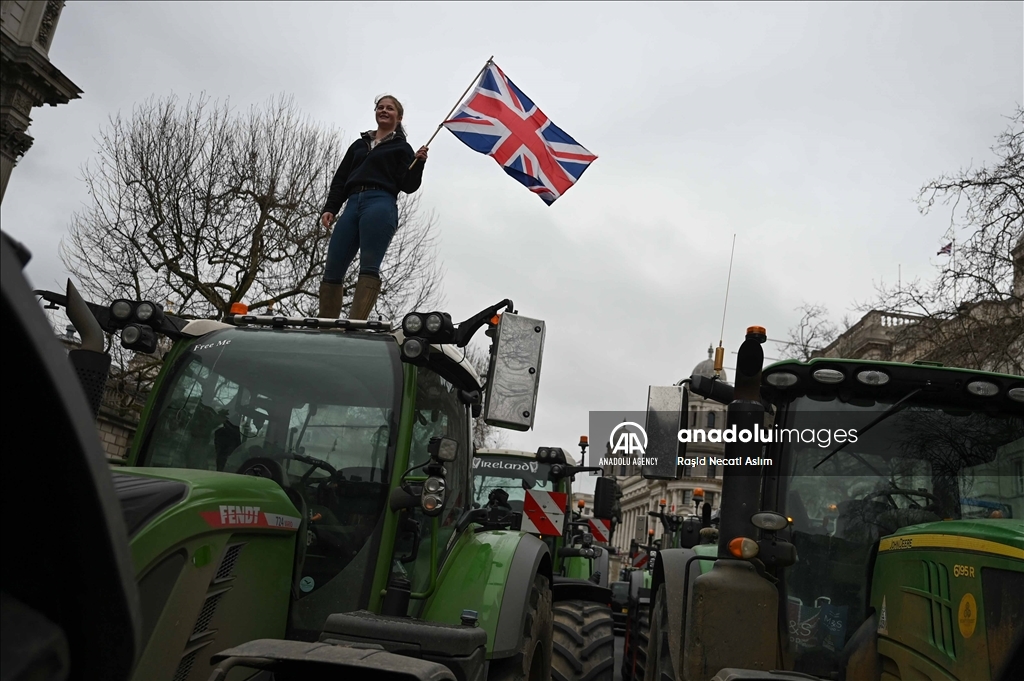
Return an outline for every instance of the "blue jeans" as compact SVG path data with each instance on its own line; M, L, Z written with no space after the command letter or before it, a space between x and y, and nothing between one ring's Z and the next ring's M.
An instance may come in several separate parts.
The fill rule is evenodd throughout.
M379 270L387 249L398 227L398 213L396 197L384 190L369 190L349 196L342 214L335 224L327 254L324 281L328 283L341 283L358 250L360 256L360 274L379 275Z

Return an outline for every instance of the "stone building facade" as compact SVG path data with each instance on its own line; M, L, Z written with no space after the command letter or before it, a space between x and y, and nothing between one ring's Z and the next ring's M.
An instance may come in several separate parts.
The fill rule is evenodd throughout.
M61 0L0 0L0 100L0 202L5 193L12 170L18 161L32 145L34 139L26 133L31 121L31 109L44 105L56 106L78 98L83 93L74 83L50 62L48 54L62 9L65 3Z
M659 538L662 531L660 521L647 515L649 511L659 511L661 500L665 500L665 511L671 514L692 514L696 512L693 494L699 487L704 493L704 503L710 503L713 509L719 509L722 486L722 471L720 467L702 466L684 469L682 477L678 480L647 480L641 477L639 468L631 466L605 466L604 476L616 478L622 492L621 504L622 520L612 538L612 545L621 551L628 551L632 539L645 544L649 529L653 529ZM696 430L724 429L726 420L726 406L689 393L685 427ZM686 450L687 457L720 456L724 454L724 443L689 443ZM713 349L709 348L708 359L697 364L691 374L714 376ZM724 370L719 380L728 381Z
M978 370L1017 374L1021 373L1019 368L1024 362L1024 312L1024 235L1011 250L1013 265L1012 296L1004 301L982 301L962 306L955 317L937 320L910 314L899 314L874 310L869 312L826 347L812 353L813 357L856 359L905 362L935 359L939 348L945 364ZM1010 351L999 353L971 353L957 344L964 338L963 329L977 329L971 342L984 349L987 339L984 330L1000 319L1015 323L1015 338L999 337L998 342L1008 342Z

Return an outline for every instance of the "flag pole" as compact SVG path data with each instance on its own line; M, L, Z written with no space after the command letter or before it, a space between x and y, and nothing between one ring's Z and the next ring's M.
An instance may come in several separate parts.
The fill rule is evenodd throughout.
M462 103L463 99L469 91L477 82L480 77L487 68L493 61L493 54L475 76L469 85L459 97L456 102L450 110L444 117L424 146L429 147L429 145L437 135L456 108ZM409 170L415 165L418 159L414 158L413 162L409 165Z

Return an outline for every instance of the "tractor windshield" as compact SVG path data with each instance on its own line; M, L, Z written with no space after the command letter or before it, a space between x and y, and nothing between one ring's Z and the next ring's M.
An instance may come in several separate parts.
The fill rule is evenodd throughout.
M523 502L526 496L526 490L545 491L556 491L556 484L549 479L551 465L520 457L478 456L473 459L474 475L474 503L482 507L487 505L490 493L496 489L501 489L508 493L510 504L514 511L521 512Z
M163 381L136 465L196 469L267 476L281 484L309 525L309 544L304 563L301 598L328 587L338 610L357 609L368 587L391 474L402 374L397 346L390 337L309 331L236 328L220 330L193 341L178 358Z
M792 537L800 560L784 574L788 611L790 646L798 670L826 676L838 669L839 654L848 638L867 617L870 557L880 538L911 525L961 518L992 518L1019 523L1024 514L1024 421L1020 416L960 408L955 409L908 401L865 432L865 427L890 408L893 403L800 397L783 410L777 434L787 471L784 508L792 520ZM822 461L845 440L847 446Z

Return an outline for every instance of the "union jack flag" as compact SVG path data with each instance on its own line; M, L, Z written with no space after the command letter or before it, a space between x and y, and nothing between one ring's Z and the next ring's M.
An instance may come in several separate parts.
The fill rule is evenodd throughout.
M508 174L524 185L550 205L570 188L597 157L591 153L549 120L529 98L509 80L496 64L489 62L473 90L452 118L442 124L474 151L492 156Z
M937 255L952 255L953 242L951 242L944 246L938 251Z

